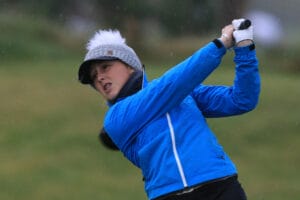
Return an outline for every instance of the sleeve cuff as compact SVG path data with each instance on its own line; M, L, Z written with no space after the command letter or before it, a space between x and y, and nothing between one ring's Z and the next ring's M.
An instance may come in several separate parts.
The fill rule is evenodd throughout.
M214 39L213 42L216 46L217 48L221 48L224 47L225 48L222 42L218 39Z
M237 47L233 48L235 49L243 49L247 51L251 51L255 50L255 44L253 43L247 46Z

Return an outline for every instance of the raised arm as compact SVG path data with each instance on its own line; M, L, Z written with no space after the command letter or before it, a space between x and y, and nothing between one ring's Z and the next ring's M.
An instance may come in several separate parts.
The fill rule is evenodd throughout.
M192 93L192 95L197 102L198 106L206 117L221 117L235 115L244 113L250 111L256 107L259 98L260 88L260 78L258 68L258 62L255 55L254 44L249 46L235 48L236 55L234 60L236 63L236 69L235 78L233 86L206 86L202 85L196 88Z
M196 52L191 56L165 73L164 75L148 84L144 89L114 105L110 108L105 118L104 127L119 148L124 148L129 142L146 124L155 119L164 115L176 106L180 104L184 98L191 94L193 90L203 82L216 67L220 64L221 60L225 53L227 48L230 48L233 44L232 33L233 35L233 28L231 24L222 29L222 37L208 44Z
M219 117L235 115L250 111L250 110L254 109L258 102L260 90L260 78L258 68L258 62L256 56L255 47L253 43L253 31L251 26L241 30L238 28L243 20L234 20L233 25L235 30L233 33L237 47L234 48L235 56L234 60L236 64L235 80L233 86L230 87L226 86L204 86L202 85L193 91L192 95L195 99L199 107L206 117Z

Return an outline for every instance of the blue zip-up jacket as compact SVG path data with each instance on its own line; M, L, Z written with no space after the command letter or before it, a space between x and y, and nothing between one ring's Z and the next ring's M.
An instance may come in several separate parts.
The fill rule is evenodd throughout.
M112 140L129 160L135 165L141 169L144 177L146 191L149 199L153 199L166 194L188 187L237 173L236 167L224 151L206 122L205 117L219 117L230 116L244 113L254 109L258 101L260 89L260 81L257 61L254 49L248 46L235 48L236 77L233 86L207 86L201 84L220 63L227 50L222 46L217 47L215 43L211 42L196 52L190 57L168 71L159 78L150 82L135 94L121 99L111 106L106 114L104 122L104 128Z

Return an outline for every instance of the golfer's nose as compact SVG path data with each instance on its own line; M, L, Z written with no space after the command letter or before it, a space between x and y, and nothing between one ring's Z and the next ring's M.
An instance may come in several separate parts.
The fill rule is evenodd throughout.
M97 81L103 81L104 79L104 73L102 73L98 71L97 74Z

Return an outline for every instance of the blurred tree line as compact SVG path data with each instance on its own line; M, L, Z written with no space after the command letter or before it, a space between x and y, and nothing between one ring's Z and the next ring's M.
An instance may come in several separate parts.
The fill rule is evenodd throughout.
M0 0L0 17L10 13L6 16L13 21L16 14L16 19L23 19L24 14L24 26L29 25L28 20L36 20L45 18L58 25L57 27L50 27L54 23L44 24L40 25L49 26L47 30L55 30L65 26L68 33L75 33L75 40L69 34L66 40L65 35L59 38L59 42L73 46L76 45L82 47L88 35L101 28L116 28L120 30L130 44L136 48L143 50L143 54L154 54L161 55L167 51L168 45L172 45L173 39L176 39L177 47L171 46L173 55L175 50L181 53L186 52L188 53L193 44L192 36L202 36L219 33L221 28L235 18L242 17L249 7L252 1L248 0L238 1L240 0L83 0L45 0L41 1L37 0ZM293 71L299 71L299 45L292 40L294 47L285 46L280 43L278 48L266 48L265 53L267 57L273 57L274 63L271 65L277 65L281 68L284 67ZM20 45L24 41L24 31L19 32L23 35L19 39L21 42L8 42L8 40L11 30L3 30L10 26L2 25L2 37L0 41L0 45L5 46L13 52L17 52L21 51ZM183 46L177 38L183 36L184 45ZM285 55L285 60L278 60L282 55ZM7 38L3 36L3 31L7 32ZM164 46L159 42L164 40ZM43 30L43 34L50 35ZM29 47L24 48L23 52L29 52L24 50ZM153 49L159 49L159 51L153 51ZM288 62L281 63L287 59Z
M23 13L30 16L31 19L45 18L59 24L59 27L65 27L68 33L74 33L75 37L79 36L79 39L74 39L80 48L87 37L99 29L119 29L126 38L127 42L137 49L143 51L143 54L149 57L164 54L168 55L181 54L183 57L194 49L193 36L198 37L201 35L206 36L210 34L219 34L222 27L231 22L232 19L242 16L249 0L183 0L111 0L45 0L41 1L37 0L0 0L0 10L17 14L22 17ZM180 37L187 39L191 39L188 44L183 38L182 43L176 41L177 46L171 46L172 52L170 54L168 44L172 45L172 40ZM165 45L161 45L161 40L165 41ZM159 51L153 51L153 49L159 49ZM167 43L165 39L169 39Z
M191 34L195 33L199 34L209 32L226 24L234 18L242 15L247 1L231 0L143 0L87 0L83 1L79 0L45 0L41 1L37 0L2 0L2 7L19 10L26 11L31 14L39 16L44 16L48 18L62 22L68 22L68 18L76 16L79 19L84 19L88 21L93 22L99 26L117 27L123 31L135 38L145 29L145 24L154 24L166 34L172 36L179 36L185 34Z

